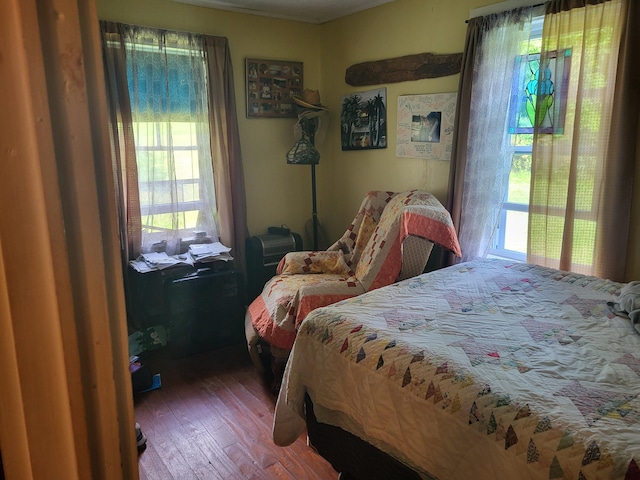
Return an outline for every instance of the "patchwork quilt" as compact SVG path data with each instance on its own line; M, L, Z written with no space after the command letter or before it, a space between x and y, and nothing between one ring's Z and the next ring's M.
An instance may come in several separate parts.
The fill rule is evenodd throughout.
M304 430L304 394L310 394L319 421L344 428L409 465L426 478L459 479L640 479L640 338L628 318L617 316L609 305L617 299L624 284L522 263L494 260L476 260L420 276L311 312L301 325L287 365L276 408L273 436L278 446L292 443Z

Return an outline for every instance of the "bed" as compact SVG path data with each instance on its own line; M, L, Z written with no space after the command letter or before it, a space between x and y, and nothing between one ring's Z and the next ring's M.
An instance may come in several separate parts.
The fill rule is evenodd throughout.
M615 313L624 284L517 262L482 259L435 271L311 312L301 324L284 375L274 417L273 438L277 445L288 445L309 428L309 441L340 470L356 478L404 478L477 479L640 479L640 336L628 319ZM365 465L380 461L394 473L363 474ZM334 432L341 436L340 440L331 439ZM360 443L351 448L345 441Z

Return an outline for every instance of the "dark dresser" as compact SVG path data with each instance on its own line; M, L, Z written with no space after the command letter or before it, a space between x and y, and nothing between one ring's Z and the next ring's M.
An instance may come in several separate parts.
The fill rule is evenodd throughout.
M144 273L135 272L132 268L128 268L129 282L127 296L127 305L130 328L141 329L162 324L168 332L168 346L173 356L181 357L212 349L243 342L244 336L243 322L245 301L245 288L241 274L230 266L223 268L206 264L199 267L175 267L163 270Z

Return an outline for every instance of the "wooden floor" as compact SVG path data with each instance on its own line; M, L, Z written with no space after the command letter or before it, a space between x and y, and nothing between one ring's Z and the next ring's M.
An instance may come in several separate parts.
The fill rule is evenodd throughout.
M336 480L338 475L328 462L314 452L306 443L306 435L301 436L292 446L280 447L274 445L271 436L275 398L249 359L246 345L242 344L175 360L166 352L159 350L143 359L154 373L160 373L162 384L160 389L135 395L135 416L148 440L146 449L139 456L140 479L152 480L177 479L249 479Z

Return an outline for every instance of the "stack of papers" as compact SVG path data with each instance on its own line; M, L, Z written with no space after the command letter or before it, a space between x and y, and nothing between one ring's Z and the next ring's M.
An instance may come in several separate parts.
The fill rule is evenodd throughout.
M138 272L143 273L160 270L180 265L192 265L192 263L188 257L189 256L170 256L165 253L167 252L154 252L140 255L138 259L130 261L129 264Z
M189 253L194 262L199 262L224 261L232 260L234 258L228 253L232 250L219 242L213 242L215 243L203 244L191 244L189 247Z
M188 263L174 256L170 256L165 252L155 252L151 253L142 254L141 256L144 262L150 267L154 267L159 270L166 268L172 267L181 264Z
M219 242L206 244L191 244L189 247L189 252L185 254L170 256L165 252L153 253L147 253L140 255L136 260L132 260L128 263L137 271L143 273L160 270L176 266L185 265L193 266L195 262L200 263L219 261L229 261L234 259L230 254L231 248L225 246Z

